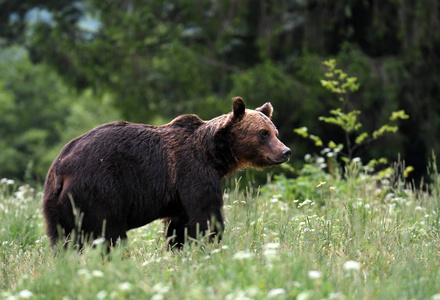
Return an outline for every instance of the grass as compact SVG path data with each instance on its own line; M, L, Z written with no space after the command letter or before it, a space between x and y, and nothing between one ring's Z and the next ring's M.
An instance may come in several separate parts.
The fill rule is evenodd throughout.
M282 178L259 189L249 187L244 191L234 188L225 190L225 207L226 229L223 241L218 245L194 243L179 253L167 252L162 223L156 222L129 232L129 242L115 248L109 257L103 257L98 249L86 249L82 254L69 250L56 253L50 250L41 214L41 191L3 180L0 184L0 298L11 299L305 299L440 299L440 215L439 187L434 184L429 192L407 188L392 177L382 178L379 182L371 177L353 176L342 180L319 176L311 177L307 189L303 187L305 183ZM296 183L309 192L296 199L289 191ZM313 178L328 178L328 182L314 182Z

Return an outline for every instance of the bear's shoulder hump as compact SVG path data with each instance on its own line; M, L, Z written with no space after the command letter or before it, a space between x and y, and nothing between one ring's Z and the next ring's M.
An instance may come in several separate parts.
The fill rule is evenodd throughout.
M190 114L186 115L182 115L178 117L177 117L172 121L169 124L170 127L175 127L189 129L194 130L196 129L203 124L204 124L204 121L196 115Z

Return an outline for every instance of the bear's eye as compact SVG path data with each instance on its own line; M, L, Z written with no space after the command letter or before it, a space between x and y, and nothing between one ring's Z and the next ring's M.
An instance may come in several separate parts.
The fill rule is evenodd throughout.
M260 130L259 134L261 138L266 138L270 135L269 131L265 130Z

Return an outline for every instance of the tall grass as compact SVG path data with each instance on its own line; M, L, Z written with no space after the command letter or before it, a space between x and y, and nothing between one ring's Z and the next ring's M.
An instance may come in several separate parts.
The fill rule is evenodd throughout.
M20 187L3 179L0 185L0 297L8 299L251 299L440 299L440 248L439 215L440 209L438 177L435 169L434 182L429 191L407 188L399 178L390 176L381 180L355 175L340 181L324 175L309 177L309 186L304 187L307 181L296 181L280 178L260 189L249 187L243 191L233 186L225 191L225 209L226 229L222 242L218 245L195 243L185 247L179 254L167 251L162 223L156 222L130 232L128 242L115 248L107 258L98 249L86 248L82 255L73 250L55 252L49 249L40 210L41 193L26 186ZM308 192L298 196L290 192L296 183Z

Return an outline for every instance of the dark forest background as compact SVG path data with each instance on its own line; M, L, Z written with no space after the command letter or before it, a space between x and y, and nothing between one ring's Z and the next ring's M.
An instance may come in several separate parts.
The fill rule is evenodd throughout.
M389 135L358 150L356 154L366 160L373 157L401 158L414 167L413 178L419 178L424 174L432 152L437 153L440 147L440 2L436 0L225 0L174 1L122 0L107 1L101 0L78 1L56 0L10 0L0 2L0 177L42 182L51 162L67 141L101 123L120 119L160 125L183 113L196 113L205 120L230 111L232 96L241 95L251 109L267 101L275 105L274 122L279 129L281 139L293 149L292 165L301 166L305 153L319 153L320 149L293 133L294 128L305 126L325 140L343 141L343 134L334 126L318 121L319 116L328 114L328 110L338 105L338 99L319 85L325 70L321 62L333 57L348 74L357 77L362 88L350 97L351 108L361 110L364 130L373 131L386 121L392 111L404 109L411 118L399 123L400 131L395 135Z

